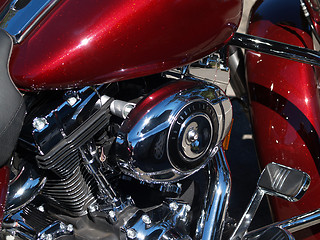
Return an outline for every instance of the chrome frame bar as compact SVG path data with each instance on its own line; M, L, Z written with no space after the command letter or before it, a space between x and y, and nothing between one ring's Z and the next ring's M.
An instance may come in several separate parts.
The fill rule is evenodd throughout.
M257 239L263 232L272 227L279 227L287 230L291 233L294 233L304 229L315 225L320 223L320 209L315 210L286 220L269 225L256 230L250 232L245 235L244 239L251 239L249 240Z
M218 151L215 155L212 160L209 164L209 181L207 191L207 195L204 201L204 207L202 211L200 220L199 220L197 228L196 239L208 240L215 239L221 239L224 227L224 221L226 214L229 201L231 186L231 175L223 149L220 147ZM216 178L212 178L213 174L212 171L216 171Z
M313 65L320 66L320 53L317 51L292 45L287 44L259 37L239 33L235 33L232 39L230 40L229 45L233 45L238 47L263 53L276 56L295 61L299 62Z
M257 188L246 210L238 224L234 232L230 238L232 240L238 240L242 239L250 225L255 214L263 198L265 193L266 192L259 188Z

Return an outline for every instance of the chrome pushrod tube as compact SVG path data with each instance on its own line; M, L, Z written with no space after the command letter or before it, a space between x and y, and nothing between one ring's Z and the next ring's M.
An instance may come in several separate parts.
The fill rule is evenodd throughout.
M320 223L320 209L315 210L283 221L275 223L259 229L252 231L245 235L245 239L251 240L256 239L266 230L269 228L274 227L279 227L287 230L291 233L293 233L304 229L315 225Z
M204 200L204 207L202 211L201 216L197 228L196 239L208 240L215 239L221 239L224 226L224 221L229 201L231 184L231 177L224 152L222 148L220 148L212 160L209 164L209 179L206 198ZM216 171L216 177L215 177L214 171Z
M229 45L233 45L238 47L263 53L276 56L295 61L299 62L313 65L320 66L320 53L317 51L283 43L254 36L239 33L235 33L234 37L229 41Z

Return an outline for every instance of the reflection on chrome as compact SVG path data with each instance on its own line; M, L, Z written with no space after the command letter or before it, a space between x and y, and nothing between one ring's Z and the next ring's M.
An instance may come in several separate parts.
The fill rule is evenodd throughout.
M39 22L43 17L61 0L38 0L24 1L10 0L3 10L0 15L0 27L8 32L13 38L16 43L20 43L24 38Z

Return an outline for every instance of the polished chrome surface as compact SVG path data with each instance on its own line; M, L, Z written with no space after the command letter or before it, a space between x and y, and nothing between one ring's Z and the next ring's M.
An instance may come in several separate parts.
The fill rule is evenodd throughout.
M21 42L24 38L40 21L60 0L11 0L8 4L4 9L0 16L0 27L8 32L14 39L15 43Z
M294 202L300 200L310 186L311 178L307 173L285 166L275 163L269 163L265 168L262 173L258 182L258 187L262 190L269 195L271 195L283 198L289 201Z
M281 197L289 201L298 201L304 194L308 188L310 184L310 179L309 175L301 171L284 166L279 164L273 163L269 163L262 172L257 184L257 188L248 206L231 237L231 240L238 240L243 239L260 204L264 194Z
M146 211L142 210L138 210L127 220L125 224L122 228L125 233L128 239L144 240L159 239L182 240L192 240L189 236L185 234L185 229L188 224L188 215L191 209L187 203L179 201L173 199L165 202L159 206L157 206L152 209Z
M203 209L201 213L201 216L198 222L196 233L196 239L208 240L215 239L221 239L223 231L225 218L229 200L231 188L231 180L230 171L228 167L226 158L223 149L219 147L219 150L212 160L210 161L209 168L209 174L210 178L208 184L207 192L203 204ZM216 177L214 178L211 176L215 176L214 171L216 171Z
M6 213L12 213L20 209L25 206L33 200L37 196L39 192L44 186L46 182L46 177L41 176L35 169L36 168L26 161L22 161L20 165L22 166L21 170L17 174L10 182L8 192L6 204Z
M258 208L265 193L264 191L258 188L257 189L252 198L245 212L239 222L235 230L230 239L233 240L241 240L246 233Z
M213 127L210 118L206 115L202 113L196 113L198 114L193 114L186 119L181 128L179 134L178 138L181 141L179 145L180 149L180 153L186 156L187 161L191 161L200 157L207 152L211 144L213 134Z
M316 51L287 44L279 42L258 37L239 33L236 33L233 37L229 43L231 45L259 52L284 58L295 61L313 65L320 66L320 52Z
M93 176L97 183L98 183L100 192L102 193L104 198L106 198L112 202L114 204L118 201L116 195L116 194L107 180L100 170L99 157L97 154L98 150L93 142L90 142L80 147L80 154L81 152L83 162L89 173Z
M129 114L134 108L136 104L119 100L115 100L111 102L110 106L110 110L112 114L121 118L126 119Z
M280 222L275 223L265 227L252 231L248 233L244 236L244 239L248 239L252 240L254 239L258 239L261 234L268 229L274 227L279 227L287 230L291 233L294 233L299 231L310 227L316 225L320 223L320 209L317 209L317 210L300 215Z
M129 118L124 121L117 137L116 143L117 161L123 172L133 177L146 182L157 183L164 183L175 182L192 174L204 166L218 150L218 146L228 131L230 127L232 116L232 109L230 100L218 87L203 82L193 87L179 92L167 97L149 109L144 113L137 113L143 116L134 122ZM137 107L131 111L134 115Z
M295 239L291 233L286 230L279 227L273 227L268 229L264 232L256 239L261 240L268 240L272 239L281 240L295 240Z
M35 205L31 203L26 206L22 208L18 211L14 213L7 214L4 218L2 225L3 232L8 238L13 237L14 239L31 240L40 240L55 239L64 236L68 236L73 235L73 224L67 224L49 215L45 210L44 205Z
M320 223L320 209L317 209L317 210L298 216L292 218L286 221L280 222L279 226L286 229L292 233L299 231L308 227L310 227Z

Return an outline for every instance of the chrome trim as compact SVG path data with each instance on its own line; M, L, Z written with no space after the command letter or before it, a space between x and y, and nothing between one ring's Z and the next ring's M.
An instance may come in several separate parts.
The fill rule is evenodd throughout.
M13 38L15 43L20 43L26 36L40 21L60 0L31 0L24 6L20 9L16 6L24 0L11 0L6 6L0 15L0 27L9 33Z
M250 232L245 235L244 239L249 239L251 240L256 239L265 231L270 228L275 227L279 227L287 230L291 233L295 233L296 232L307 228L318 224L320 223L320 209L315 210L283 221L272 224L256 230Z
M39 226L35 227L30 225L30 222L27 221L25 217L26 215L30 214L30 209L26 210L27 209L22 209L11 216L6 216L2 226L9 235L15 239L36 240L43 240L54 239L65 236L70 236L74 234L74 228L72 224L66 224L58 220L52 222L48 222L51 220L45 219L40 219L47 224L45 228L39 230ZM43 215L38 215L38 217L43 217Z
M320 209L317 209L317 210L298 216L297 216L286 221L281 222L279 225L281 227L288 230L289 232L293 233L299 231L303 229L320 223Z
M310 184L310 176L304 172L291 168L272 162L267 165L262 172L259 179L257 184L257 188L252 198L236 228L230 239L235 240L243 239L244 234L245 235L258 208L265 193L266 194L283 198L289 201L294 202L300 200L308 188Z
M31 164L26 161L24 161L20 164L24 166L22 168L15 178L11 181L9 185L7 198L6 205L6 213L12 213L20 209L25 206L33 200L38 194L45 184L47 179L36 172L35 168Z
M217 151L219 145L229 130L231 124L232 114L232 109L231 102L217 86L199 82L200 84L166 97L159 103L151 107L142 117L137 120L129 116L123 123L119 131L116 141L117 162L123 172L139 180L151 183L169 183L178 181L186 177L191 175L206 165L206 164ZM185 140L182 133L188 125L190 116L201 116L202 113L208 117L202 119L210 119L212 132L210 138L210 143L200 155L192 158L183 151L182 141ZM138 111L138 107L131 112Z
M247 231L257 210L260 205L261 201L262 200L265 193L265 191L258 188L257 189L252 198L247 208L237 226L236 229L230 238L232 240L241 240Z
M248 35L246 34L236 33L230 41L229 44L242 48L259 52L280 57L291 60L299 62L313 65L320 66L320 52L309 49L283 43L254 36Z
M156 239L185 240L191 240L190 236L186 235L186 228L189 223L189 214L192 208L185 202L180 201L173 199L168 199L160 205L148 210L136 210L133 214L125 223L121 228L122 232L126 234L127 239L144 240Z
M228 167L226 158L223 149L220 147L218 151L214 157L210 162L208 166L209 170L209 179L207 191L207 195L203 202L204 206L203 211L202 209L201 217L198 223L196 234L196 239L208 240L215 239L221 239L223 231L224 225L224 221L229 201L231 186L231 178L230 171ZM213 177L216 170L216 178L211 178Z

